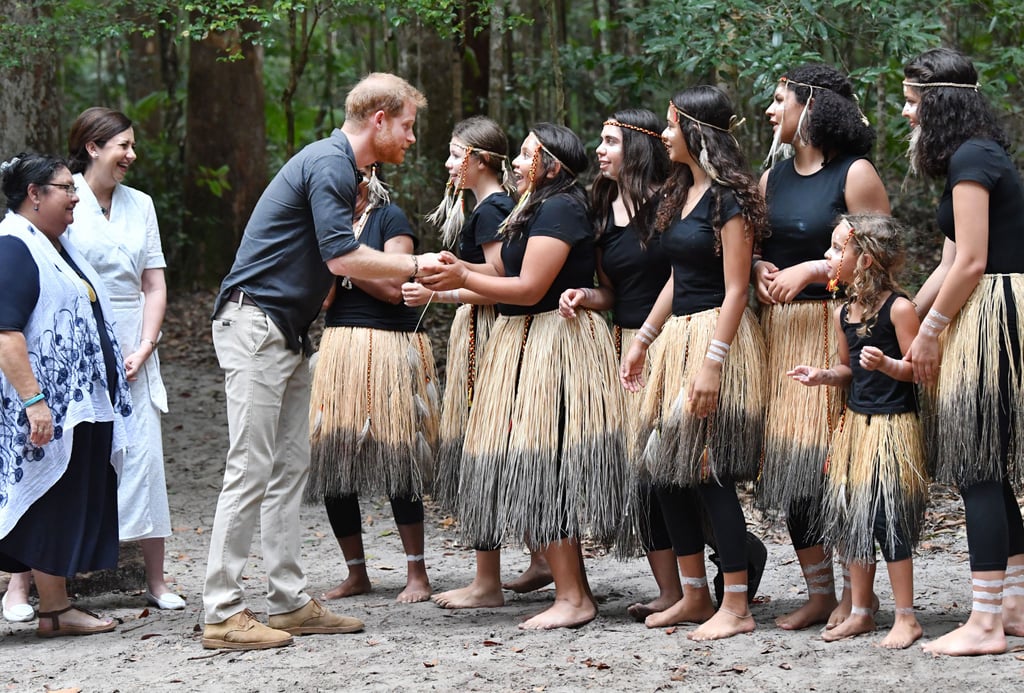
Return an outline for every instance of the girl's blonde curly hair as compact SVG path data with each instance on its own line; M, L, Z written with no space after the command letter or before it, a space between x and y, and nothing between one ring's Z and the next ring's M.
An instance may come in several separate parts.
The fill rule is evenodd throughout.
M905 293L896 278L903 266L905 257L902 226L891 216L882 214L856 214L842 216L853 227L844 252L852 247L857 253L853 279L846 289L846 305L859 304L862 309L861 323L857 330L859 336L868 335L876 322L881 304L879 297L887 291L901 294ZM871 256L872 262L866 263L866 256Z

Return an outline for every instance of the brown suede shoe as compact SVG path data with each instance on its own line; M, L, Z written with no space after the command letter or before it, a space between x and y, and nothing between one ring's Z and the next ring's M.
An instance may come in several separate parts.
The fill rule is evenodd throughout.
M311 599L305 606L292 612L270 616L269 620L270 626L293 635L354 633L363 630L364 626L363 622L357 619L332 613L315 599Z
M222 622L205 626L201 645L207 649L251 650L273 648L291 645L294 641L289 633L271 628L261 623L249 609L245 609Z

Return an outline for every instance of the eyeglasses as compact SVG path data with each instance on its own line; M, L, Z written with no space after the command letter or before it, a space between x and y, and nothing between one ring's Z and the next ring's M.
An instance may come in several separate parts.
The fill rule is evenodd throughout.
M62 188L69 197L75 195L78 189L76 185L72 184L46 183L47 186Z

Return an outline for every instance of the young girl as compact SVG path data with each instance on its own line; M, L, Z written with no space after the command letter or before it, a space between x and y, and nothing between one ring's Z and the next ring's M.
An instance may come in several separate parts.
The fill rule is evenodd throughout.
M424 601L432 594L425 566L422 494L430 474L437 437L438 409L433 358L428 336L416 331L419 311L401 304L401 280L356 280L338 276L325 319L325 328L312 381L310 408L311 466L304 500L325 503L331 526L349 568L346 579L323 596L329 600L370 592L371 586L365 562L358 493L388 494L407 561L407 582L396 601L406 603ZM387 253L412 253L416 238L403 212L389 200L384 190L367 192L365 184L360 188L360 202L369 197L352 230L362 244Z
M719 639L751 631L756 627L748 607L746 526L734 482L755 478L763 432L765 347L752 312L746 306L752 251L765 229L765 204L731 131L737 122L730 99L717 87L701 86L678 93L669 104L664 137L673 166L655 222L662 245L669 257L673 271L621 365L620 377L626 389L635 392L643 385L647 349L664 325L650 368L650 382L642 401L638 442L644 449L645 465L654 480L683 579L684 595L675 605L645 618L649 628L689 621L703 624L688 636L694 640ZM700 504L706 508L717 544L724 581L724 596L716 613L707 584Z
M427 220L439 225L442 242L448 246L457 244L459 257L478 271L494 275L501 264L501 225L513 209L515 188L508 165L507 136L493 120L476 115L454 126L445 167L449 173L444 200ZM479 370L495 317L494 300L464 289L435 292L416 282L406 282L401 289L406 306L423 306L429 301L462 304L457 310L450 332L446 366L447 378L443 397L434 498L445 512L456 512L465 429L476 395ZM499 550L480 546L477 558L477 579L467 586L434 594L433 601L444 608L477 608L502 606L504 602L499 572L494 567L500 565ZM464 213L464 196L466 189L472 193L476 204L468 219Z
M904 115L912 125L911 168L946 182L938 207L938 225L945 237L941 261L914 299L923 323L907 354L917 381L936 387L933 443L935 447L937 481L956 483L963 498L972 578L972 609L967 623L923 647L932 654L969 655L1002 653L1007 648L1006 635L1024 636L1024 523L1015 495L1024 480L1024 377L1020 374L1024 339L1024 247L1019 222L1024 216L1024 186L1009 151L1009 141L978 86L978 73L968 58L950 49L930 49L904 67Z
M463 448L459 494L459 515L463 534L477 549L497 549L505 539L523 540L545 553L555 584L555 604L519 626L527 630L580 626L596 617L597 607L585 576L579 540L586 535L608 544L615 538L623 512L625 477L624 397L616 384L611 339L605 321L585 310L573 322L562 319L556 311L563 290L591 283L595 270L592 227L587 216L586 198L577 177L587 168L587 157L580 138L563 126L541 123L532 128L513 163L521 199L504 227L500 272L483 273L448 254L442 256L447 265L422 283L433 290L467 289L498 302L498 315L479 373L475 403L470 413ZM487 579L493 583L498 567L496 560Z
M922 437L911 364L902 358L920 327L913 304L902 294L894 277L903 261L900 227L890 216L862 214L843 217L832 233L832 245L825 255L832 277L830 289L841 283L847 287L847 300L835 313L838 330L838 364L828 370L800 364L787 373L793 379L808 386L850 387L846 409L830 447L823 510L824 536L850 563L851 615L821 636L828 642L874 631L875 540L882 547L895 599L895 624L880 646L906 649L923 634L914 614L912 551L919 538L928 496Z

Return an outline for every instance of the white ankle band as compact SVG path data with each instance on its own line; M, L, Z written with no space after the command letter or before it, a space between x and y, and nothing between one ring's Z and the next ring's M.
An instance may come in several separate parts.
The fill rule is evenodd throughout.
M873 613L871 608L867 607L851 606L851 615L858 616L868 616Z
M914 615L915 611L913 607L898 607L894 609L895 615Z
M1002 614L1002 607L1001 603L993 604L978 601L974 601L972 605L972 610L980 612L996 614Z
M734 585L725 585L723 590L727 593L744 593L748 592L748 584L736 584Z
M406 555L407 562L422 562L425 558L425 554L421 554L417 555Z
M972 592L972 597L974 601L983 600L993 602L1000 602L1003 597L1003 591L995 592L985 592L976 590Z
M986 588L1002 587L1003 583L1003 580L994 580L972 579L972 585L975 587L988 587Z
M706 577L696 578L683 576L682 581L683 587L706 588L707 586L707 581Z
M829 585L827 586L808 586L808 594L830 594L835 595L835 590L833 585Z
M808 566L802 569L804 575L816 574L828 570L830 574L832 571L832 560L828 558L819 563Z
M346 560L346 566L354 566L361 565L365 564L365 558L356 558L352 559Z

